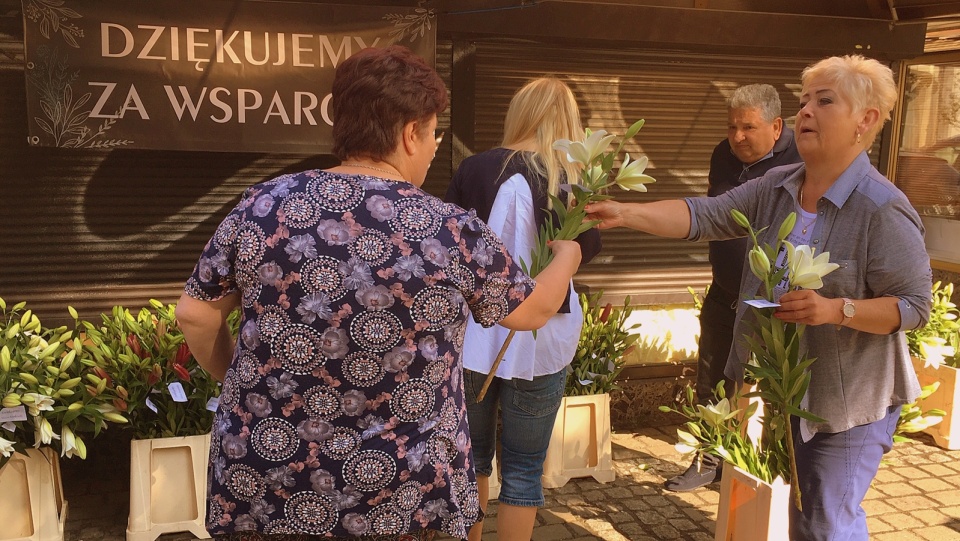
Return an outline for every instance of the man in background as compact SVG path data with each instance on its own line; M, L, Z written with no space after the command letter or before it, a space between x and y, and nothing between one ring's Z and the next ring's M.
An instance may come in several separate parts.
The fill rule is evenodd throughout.
M781 101L775 88L766 84L754 84L736 88L728 102L728 137L716 146L711 157L708 196L717 196L753 179L761 177L771 168L801 162L795 143L793 130L785 126L781 117ZM698 403L705 404L714 401L713 390L723 380L728 397L732 395L733 383L724 376L724 369L733 341L733 327L745 254L748 249L748 237L722 241L710 241L709 246L709 259L712 269L713 279L701 309L698 369L696 387ZM720 479L722 459L714 455L698 455L684 473L665 482L665 489L673 491L689 491Z

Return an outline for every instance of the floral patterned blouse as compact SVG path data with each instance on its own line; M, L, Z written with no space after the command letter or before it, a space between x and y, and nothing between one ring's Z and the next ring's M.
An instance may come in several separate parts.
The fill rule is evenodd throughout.
M240 291L243 315L235 356L226 375L212 432L208 498L207 528L213 535L241 531L346 536L403 533L432 528L463 539L471 525L481 519L463 396L460 359L468 305L476 321L491 327L520 305L536 284L517 267L497 236L476 215L427 194L410 184L313 170L285 176L250 187L211 238L184 290L192 297L209 301Z

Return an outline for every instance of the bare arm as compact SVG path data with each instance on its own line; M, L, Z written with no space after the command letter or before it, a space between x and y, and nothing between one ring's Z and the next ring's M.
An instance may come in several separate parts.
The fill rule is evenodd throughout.
M557 312L567 296L570 280L580 264L581 254L579 245L574 241L553 241L550 245L555 257L549 265L536 276L537 285L533 292L512 312L498 323L502 326L514 330L531 330L540 328Z
M674 238L685 238L689 236L691 227L691 217L689 208L685 200L666 200L648 203L622 203L610 200L590 204L586 206L587 220L602 220L598 226L601 230L616 227L626 227L663 237Z
M784 294L780 299L781 306L776 313L776 317L785 321L813 325L833 324L838 326L843 318L842 312L843 300L839 298L826 298L811 290L799 290ZM899 297L886 296L870 299L852 299L856 308L856 314L845 326L856 330L873 334L890 334L900 327L901 320L898 305Z
M235 347L235 341L229 330L226 320L231 311L239 305L239 293L234 293L216 301L201 301L183 293L177 305L176 315L188 346L200 365L218 381L223 381L232 359Z

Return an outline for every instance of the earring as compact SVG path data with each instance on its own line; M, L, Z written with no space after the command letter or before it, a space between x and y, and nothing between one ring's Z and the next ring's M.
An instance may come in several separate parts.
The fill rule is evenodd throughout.
M856 133L856 143L859 144L860 144L861 140L861 134L858 130Z

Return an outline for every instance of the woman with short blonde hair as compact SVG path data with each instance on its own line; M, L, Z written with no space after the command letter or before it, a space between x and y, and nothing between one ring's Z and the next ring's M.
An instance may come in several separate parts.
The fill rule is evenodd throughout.
M758 236L759 244L777 244L778 227L791 212L797 213L796 225L785 240L827 253L841 267L824 277L821 289L775 290L779 303L774 316L786 322L807 325L800 344L815 361L809 368L811 377L803 408L824 421L816 422L795 418L792 423L797 466L796 484L802 495L802 510L790 505L790 539L809 541L868 541L866 514L861 505L885 453L890 450L901 407L919 397L920 389L907 349L905 331L925 326L931 307L931 270L920 218L903 193L872 166L867 151L892 110L896 95L891 70L877 61L857 55L826 58L805 70L795 128L797 148L804 163L772 169L759 179L715 197L627 205L607 200L587 207L589 219L602 219L601 228L624 226L663 236L693 240L721 240L746 235L730 214L733 209L741 210L755 227L764 229ZM741 383L749 352L744 339L736 342L727 362L726 376ZM739 295L752 299L762 284L745 264ZM750 333L752 316L745 303L738 303L734 336ZM783 265L785 254L780 253L776 265Z

